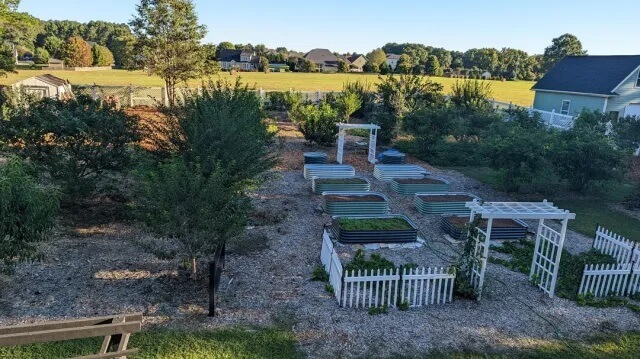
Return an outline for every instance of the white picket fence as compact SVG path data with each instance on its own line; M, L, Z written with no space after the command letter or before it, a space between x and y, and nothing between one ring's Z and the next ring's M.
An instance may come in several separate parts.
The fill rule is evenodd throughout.
M329 276L329 282L333 289L338 304L343 307L368 308L386 307L393 308L399 303L407 303L410 307L414 307L450 303L453 299L453 292L456 274L452 268L405 268L349 271L343 272L343 268L327 230L323 235L323 240L321 252L321 261Z
M419 307L424 305L443 304L452 302L454 285L456 274L449 268L423 268L422 269L414 268L404 268L402 274L402 282L400 290L400 303L407 302L410 307Z
M549 126L555 128L563 130L568 130L572 128L574 124L575 120L575 116L560 114L555 112L555 110L550 112L532 108L528 110L531 117L534 113L538 113L543 121Z
M640 249L636 243L598 225L593 245L593 248L605 254L610 255L616 259L617 264L589 264L585 265L581 282L578 293L584 295L591 294L595 297L605 297L609 295L622 296L633 295L640 292Z

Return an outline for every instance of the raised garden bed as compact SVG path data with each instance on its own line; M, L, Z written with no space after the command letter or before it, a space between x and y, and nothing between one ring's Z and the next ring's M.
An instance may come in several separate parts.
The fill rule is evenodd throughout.
M427 170L421 167L416 165L404 164L382 164L378 165L375 165L373 174L375 178L381 181L390 181L395 178L415 178L422 177L429 174Z
M398 194L407 195L413 195L419 192L426 192L430 193L437 192L447 192L449 189L449 182L440 179L429 177L421 177L419 178L395 178L391 180L391 189Z
M312 180L312 189L315 194L321 194L324 192L365 192L370 190L370 183L366 178L358 176L359 177L337 178L332 178L314 177Z
M324 164L305 164L304 167L304 178L310 181L313 177L332 178L346 178L355 176L355 170L352 166L348 165Z
M348 216L334 216L332 219L332 232L334 236L339 242L351 244L382 243L391 243L414 242L417 240L417 226L405 216L401 215L387 215L383 216L360 217Z
M323 208L326 213L333 215L381 215L389 213L389 202L387 197L381 193L369 192L350 192L346 193L334 192L323 192Z
M385 164L404 164L405 162L406 155L403 153L396 151L384 151L379 157L380 163Z
M471 202L475 199L480 199L476 196L468 193L458 192L450 192L448 193L416 193L414 199L415 206L421 214L469 214L470 210L464 205L468 202Z
M518 240L526 237L528 226L525 222L517 219L494 219L492 225L491 240ZM443 215L441 221L441 228L454 239L459 240L463 238L467 231L467 225L469 222L469 216L459 216ZM486 231L488 221L485 219L481 219L478 225L481 229Z
M326 164L327 162L328 157L326 153L322 152L305 152L304 155L304 164Z

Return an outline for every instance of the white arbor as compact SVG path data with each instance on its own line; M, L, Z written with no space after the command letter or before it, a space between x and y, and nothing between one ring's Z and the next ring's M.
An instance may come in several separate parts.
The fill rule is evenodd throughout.
M475 244L474 256L480 256L480 260L472 266L470 276L471 285L475 288L478 294L478 300L480 299L485 276L488 253L490 246L491 232L494 219L539 219L533 258L530 273L530 279L541 289L551 297L553 297L557 280L559 266L569 219L575 219L575 214L561 209L546 201L540 202L480 202L475 200L465 204L471 211L470 218L472 222L477 214L487 221L486 232L477 227L478 232L475 238ZM562 225L560 233L544 223L546 219L553 220L562 220Z
M339 130L338 146L337 157L337 162L341 164L343 163L343 156L345 136L347 129L367 129L370 131L369 142L368 161L373 164L377 163L376 162L375 153L376 155L377 130L379 130L380 126L373 124L357 124L337 123Z

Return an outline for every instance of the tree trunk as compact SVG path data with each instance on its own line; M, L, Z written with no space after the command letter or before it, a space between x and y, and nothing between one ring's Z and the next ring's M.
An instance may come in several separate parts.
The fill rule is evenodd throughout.
M192 279L195 280L197 279L197 259L196 257L192 257Z

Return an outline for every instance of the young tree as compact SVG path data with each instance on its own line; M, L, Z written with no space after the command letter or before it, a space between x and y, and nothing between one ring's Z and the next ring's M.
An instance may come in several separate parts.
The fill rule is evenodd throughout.
M546 72L550 70L556 63L566 56L571 55L586 55L587 51L583 49L582 44L578 38L575 35L567 33L553 39L551 45L545 49L543 57L543 71Z
M350 116L361 108L363 99L361 95L354 91L343 91L337 96L336 101L336 106L343 117L345 122L349 122Z
M130 24L136 37L136 44L140 51L144 65L150 75L157 75L165 81L170 106L175 104L176 96L175 89L177 84L202 76L203 58L200 51L200 42L206 34L206 27L199 24L194 5L191 0L142 0L136 8L137 12Z
M39 64L47 64L49 60L50 56L46 49L39 47L37 48L36 48L33 55L33 59L34 63Z
M64 53L64 60L66 66L75 67L88 67L92 66L93 62L92 50L88 43L80 37L72 37L67 40Z
M404 55L401 55L397 63L395 70L395 72L402 74L410 74L412 70L413 66L413 64L410 56L406 54L402 54Z
M9 158L7 162L0 164L0 239L0 273L10 273L17 262L38 260L43 256L38 251L36 243L45 240L50 230L53 226L58 207L58 195L55 189L39 185L33 177L28 174L25 163L15 158Z
M92 47L93 66L110 66L114 64L114 57L110 50L107 47L96 44Z
M343 60L339 60L338 63L338 72L343 73L348 73L349 71L349 65Z
M269 61L267 57L265 56L260 56L258 70L267 73L269 70Z
M427 58L427 60L425 66L425 73L426 75L435 76L442 76L443 72L442 67L441 69L440 63L437 57L433 55L432 55Z
M379 49L375 49L369 53L366 57L368 62L372 68L379 69L382 64L387 62L386 61L386 56L385 52L381 49L377 48Z
M308 72L306 73L312 72L316 72L317 70L317 65L313 62L307 59L301 58L299 58L296 66L296 70L299 72Z

